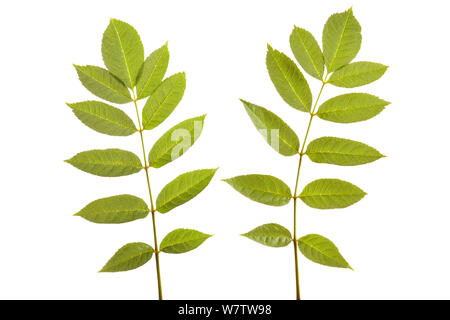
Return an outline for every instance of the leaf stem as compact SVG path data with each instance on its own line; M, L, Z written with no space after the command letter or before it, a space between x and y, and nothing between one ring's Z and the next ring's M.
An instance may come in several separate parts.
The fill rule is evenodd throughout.
M301 299L300 292L299 273L298 262L298 254L297 221L297 209L298 189L302 160L304 155L305 147L310 130L312 121L315 115L315 111L320 97L322 93L324 87L327 81L322 79L322 85L314 105L313 109L310 113L310 117L308 125L304 139L301 149L299 153L299 161L298 165L296 181L294 193L294 200L293 229L293 240L294 252L295 264L296 286L296 299L299 300ZM328 77L328 73L325 77L325 79Z
M133 100L135 107L139 127L139 131L141 142L143 154L144 162L144 166L149 194L151 210L153 229L154 242L155 254L156 267L158 287L158 296L159 300L163 300L162 291L161 277L160 273L159 254L156 228L155 215L156 210L154 206L152 194L150 185L149 172L148 174L149 166L147 160L144 142L143 134L143 130L139 113L137 105L137 101L136 96L133 89Z

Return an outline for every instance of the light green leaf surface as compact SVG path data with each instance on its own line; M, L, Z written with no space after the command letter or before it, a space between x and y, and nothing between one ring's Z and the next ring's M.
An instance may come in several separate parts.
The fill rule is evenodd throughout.
M303 75L294 62L284 54L274 49L269 44L266 58L266 64L271 79L276 89L285 102L292 107L301 111L308 112L310 111L312 102L312 95L308 84Z
M173 111L179 103L183 97L186 85L185 73L177 73L166 79L162 83L153 93L146 103L143 109L142 114L143 127L147 130L153 129L163 122Z
M285 156L291 156L299 153L299 140L296 134L283 120L273 113L266 109L248 102L241 99L241 100L244 105L247 112L255 126L259 132L273 149Z
M251 174L249 175L243 175L223 180L243 195L257 202L273 206L282 206L287 204L292 197L290 189L284 182L277 178L269 175Z
M188 119L176 125L170 129L159 138L153 146L148 156L149 164L152 167L159 168L183 155L194 143L198 138L202 131L204 120L206 115L189 119Z
M195 249L203 243L207 239L212 236L195 230L189 229L176 229L171 232L165 236L160 245L160 251L168 253L175 254L184 253Z
M317 42L312 34L306 30L295 26L290 36L290 45L293 53L296 59L305 71L309 74L317 79L321 80L323 79L324 65L324 60L322 52Z
M284 227L278 224L272 223L262 225L242 235L252 240L264 245L272 247L283 247L288 245L292 240L292 236L290 232Z
M330 73L349 63L352 59L353 60L359 51L361 44L362 37L361 34L361 27L360 25L354 16L351 8L348 10L341 13L333 14L327 21L324 27L322 40L323 42L323 51L328 73Z
M77 168L88 173L105 177L113 177L124 176L136 173L142 169L142 165L140 160L134 153L119 149L106 149L102 150L93 150L81 152L70 159L65 161Z
M168 212L176 207L181 205L192 199L196 196L209 184L217 169L201 169L182 174L166 185L159 194L156 201L156 210L162 213Z
M308 184L303 190L299 197L304 203L313 208L320 209L328 209L345 208L361 200L366 194L365 192L358 187L348 182L337 179L318 179Z
M389 105L391 103L376 97L376 96L364 93L351 93L338 96L325 101L319 108L317 115L320 119L341 123L349 123L363 121L367 120L377 115L383 110L385 106Z
M167 69L169 60L169 52L168 48L167 43L165 45L151 53L149 57L145 61L139 74L136 86L137 98L142 99L151 95L154 91L161 83L162 79L163 79Z
M363 143L351 140L341 138L329 137L322 137L310 142L307 148L306 153L313 162L322 163L326 163L344 166L354 166L369 163L377 160L384 156L375 149Z
M85 88L95 95L110 102L121 104L127 103L132 101L130 93L126 86L117 78L107 70L96 66L82 66L74 65L78 74L80 80Z
M123 81L128 88L134 88L138 74L144 61L144 49L137 31L130 25L119 20L111 19L109 24L103 35L102 42L102 54L104 62L109 71Z
M150 210L144 200L134 196L124 194L126 195L120 195L99 199L92 202L75 214L76 216L80 216L89 221L96 223L111 223L115 224L128 222L144 218L147 216Z
M138 131L133 122L126 113L119 109L104 103L96 101L83 101L85 102L73 103L67 103L79 120L90 128L100 133L115 136L128 136Z
M328 80L327 83L329 83L339 87L352 88L362 86L368 84L377 80L384 74L388 67L384 65L378 63L368 62L355 62L344 66L333 73Z
M118 272L132 270L137 268L143 265L149 261L154 253L154 249L150 245L140 242L127 244L119 249L100 271L101 272Z
M298 240L298 246L301 252L305 257L314 262L320 264L331 267L343 268L347 268L352 269L346 260L343 258L338 249L330 240L322 236L315 234L310 234L303 237Z

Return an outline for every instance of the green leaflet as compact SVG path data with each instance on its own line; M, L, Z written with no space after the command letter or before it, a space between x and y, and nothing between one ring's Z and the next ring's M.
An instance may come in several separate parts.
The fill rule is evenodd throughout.
M203 243L207 239L212 236L195 230L189 229L176 229L171 232L165 236L160 245L160 251L168 253L175 254L184 253L195 249Z
M145 61L139 74L136 86L137 98L142 99L151 95L154 91L160 84L164 76L168 66L169 58L169 53L167 43L165 45L151 53L149 57Z
M292 240L292 236L290 232L284 227L280 225L273 223L262 225L242 235L261 244L272 247L284 247L288 245Z
M90 203L77 213L74 215L80 216L89 221L96 223L113 223L115 224L128 222L144 218L147 216L150 210L144 200L134 196L124 194L126 195L119 195L96 200Z
M140 160L134 153L119 149L107 149L103 150L92 150L79 153L70 159L65 161L77 168L88 173L105 177L113 177L124 176L136 173L142 169L142 165Z
M154 249L150 245L140 242L127 244L119 249L100 271L101 272L118 272L132 270L137 268L143 265L149 261L154 253Z
M377 115L383 110L385 106L389 105L391 103L376 97L376 96L364 93L351 93L338 96L325 101L319 108L317 115L320 119L341 123L346 123L357 122L367 120Z
M111 19L109 24L103 35L102 44L102 54L104 62L109 71L123 81L127 87L132 88L135 86L137 76L144 61L144 49L137 31L133 27L126 23L115 19Z
M341 13L333 14L327 21L324 27L322 40L323 42L323 51L328 73L330 73L349 63L350 61L354 59L360 49L362 37L361 34L361 27L360 25L354 16L351 7L349 10Z
M160 124L171 114L183 97L186 85L185 72L175 74L163 81L163 82L153 93L144 106L142 113L142 120L144 129L149 130L155 128Z
M248 175L243 175L223 180L243 195L253 200L267 205L276 206L282 206L288 204L292 196L290 189L284 182L277 178L269 175L252 174Z
M275 114L264 108L245 101L241 99L241 100L244 105L247 112L255 126L259 132L274 150L285 156L290 156L298 154L300 145L298 137L294 131L280 118Z
M188 119L174 126L161 136L153 146L148 156L149 164L152 167L159 168L183 155L193 144L197 140L201 133L206 115L201 115L203 116Z
M85 102L73 103L67 103L68 106L71 107L74 113L80 121L90 128L100 133L115 136L128 136L138 131L137 130L136 126L126 113L119 109L104 103L96 101L83 101Z
M369 163L377 160L384 156L375 149L363 143L351 140L332 137L322 137L310 142L307 148L306 153L313 162L334 164L344 166L354 166Z
M368 84L377 80L384 74L388 67L384 65L378 63L368 62L356 62L344 66L336 71L332 74L327 82L336 86L341 87L349 88L353 88L361 86Z
M295 26L290 36L290 43L291 49L296 59L305 71L316 79L321 80L323 79L324 65L324 60L322 52L317 42L312 34L306 30Z
M201 169L199 170L191 171L180 175L164 187L159 194L156 201L156 210L162 213L168 212L176 207L185 203L192 199L202 191L209 183L218 169Z
M313 262L327 266L341 268L348 268L353 270L348 263L342 256L339 252L338 248L328 239L322 236L315 234L310 234L303 237L298 240L298 245L299 249L304 256Z
M345 208L361 200L366 194L365 192L356 186L348 182L336 179L318 179L308 184L303 190L299 197L304 203L313 208L320 209L328 209Z
M276 89L285 102L292 107L301 111L308 112L310 111L312 102L312 95L308 84L303 75L294 62L284 54L274 49L269 44L266 58L266 64L271 79Z
M132 101L129 90L127 88L122 82L107 70L96 66L82 66L74 65L78 74L80 80L85 88L95 95L110 102L121 104L127 103Z

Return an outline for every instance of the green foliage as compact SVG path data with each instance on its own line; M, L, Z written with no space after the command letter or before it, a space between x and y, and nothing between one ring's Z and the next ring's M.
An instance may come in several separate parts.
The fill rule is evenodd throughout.
M336 86L341 87L349 88L353 88L365 85L373 82L377 80L384 74L388 67L384 65L378 63L366 62L354 62L343 67L339 69L331 75L327 82Z
M81 152L66 161L75 167L85 172L104 177L116 177L130 175L138 172L143 168L140 160L134 153L119 149L106 149L104 150L93 150Z
M372 162L384 157L384 156L375 149L363 143L347 139L331 137L323 137L311 141L308 146L306 152L311 161L318 163L325 163L346 166L352 166L364 164Z
M315 234L310 234L305 236L298 239L298 245L299 249L304 256L310 260L316 263L331 267L343 268L347 268L352 269L346 260L342 256L339 252L338 248L328 239L322 236Z
M284 227L280 225L273 223L262 225L242 235L261 244L272 247L283 247L288 245L292 240L292 236L290 232Z
M143 109L142 114L143 128L147 130L153 129L163 122L174 110L183 97L186 85L185 73L178 73L166 79L153 93L147 101Z
M74 104L67 103L68 106L71 107L74 113L80 121L90 128L100 133L116 136L128 136L138 131L135 125L126 113L119 109L102 102L94 101L83 101L85 102L73 103Z
M390 103L373 95L365 93L347 93L330 99L320 105L319 99L326 85L331 84L338 87L353 88L365 85L377 80L385 73L388 67L378 63L361 61L351 63L359 51L361 44L361 27L350 9L344 12L332 15L325 24L322 36L322 50L312 34L304 29L294 26L289 40L293 55L305 72L322 83L314 104L308 83L297 66L288 56L268 46L266 64L269 75L276 89L286 103L297 110L309 113L309 120L303 128L305 132L304 138L300 140L295 132L280 118L270 111L241 99L253 123L270 145L281 154L287 156L299 155L298 166L294 174L295 180L294 193L283 181L268 175L245 175L224 180L240 193L251 199L268 205L281 206L287 204L292 197L294 204L293 211L294 225L292 234L282 226L275 224L265 224L243 235L264 245L280 247L293 243L295 250L296 297L300 300L300 290L298 260L298 249L310 260L323 265L342 268L351 268L331 240L315 234L297 237L297 203L299 199L309 207L320 209L345 208L361 200L366 194L362 189L348 182L337 179L321 179L310 182L299 192L301 169L305 154L312 162L332 164L342 166L354 166L369 163L384 157L380 152L364 143L342 138L328 137L317 138L308 144L308 136L315 116L324 120L341 123L349 123L367 120L378 114Z
M345 12L334 14L329 18L324 27L323 34L323 52L328 73L335 71L352 61L356 56L360 49L362 37L361 34L361 27L360 25L354 16L351 8Z
M77 213L74 215L80 216L89 221L96 223L113 223L115 224L128 222L144 218L147 216L150 210L144 200L131 195L119 195L115 196L99 199L90 203Z
M107 70L96 66L80 66L74 65L78 74L80 80L85 88L98 97L111 102L121 104L131 102L132 100L130 93L125 85L117 78Z
M181 175L163 188L154 204L150 182L150 169L159 168L174 160L186 152L198 138L203 128L205 115L185 120L168 130L154 145L147 157L144 140L144 129L152 129L159 125L171 114L182 99L186 85L185 73L177 73L164 79L169 60L169 52L167 43L153 52L144 60L144 49L137 31L127 23L112 18L103 36L101 52L106 69L94 66L75 66L78 76L84 87L101 99L118 104L133 103L133 107L124 110L136 110L137 127L127 114L114 106L98 101L86 101L67 104L81 122L95 131L112 136L129 136L138 132L142 150L142 163L138 156L131 152L119 149L92 150L79 153L66 162L85 172L104 177L116 177L134 174L144 169L149 198L148 203L136 196L125 194L95 200L75 214L91 222L103 224L119 224L145 218L151 213L153 232L154 248L147 244L140 242L130 243L119 249L100 272L114 272L131 270L142 266L155 254L158 294L159 299L162 299L162 283L160 275L159 252L182 253L196 248L210 236L194 230L186 229L177 229L167 235L163 240L159 250L156 229L156 212L167 212L193 198L209 184L217 169L196 170ZM143 109L139 110L138 101L146 98Z
M154 249L150 245L140 242L127 244L119 249L110 259L100 271L101 272L118 272L132 270L137 268L143 265L149 261L154 253Z
M176 229L165 236L160 245L160 250L163 252L174 254L184 253L195 249L203 243L207 239L212 236L195 230L189 229Z
M126 23L112 18L109 25L103 35L102 44L102 56L105 64L109 71L123 81L128 88L134 88L138 74L144 61L144 49L137 31L133 27Z
M160 84L166 72L168 66L169 58L169 52L168 48L167 43L165 45L151 53L149 57L145 61L140 72L136 86L137 98L142 99L151 95L154 91Z
M162 213L168 212L176 207L181 205L192 199L200 193L209 183L218 169L201 169L182 174L173 180L164 187L159 194L156 201L156 210Z
M305 71L312 76L319 80L323 80L324 66L324 58L321 50L318 44L313 35L309 32L301 28L295 26L290 36L290 43L291 49L296 59Z
M361 200L366 194L365 192L356 186L348 182L337 179L319 179L307 184L299 196L304 203L313 208L322 209L328 209L345 208Z
M276 89L285 102L292 107L301 111L308 112L310 111L312 102L312 95L308 84L302 73L291 59L284 54L274 49L269 44L266 58L266 64L271 79Z
M243 100L241 100L244 105L247 112L255 126L264 138L274 150L285 156L291 156L298 153L300 144L298 137L294 131L279 117L265 108L252 104Z
M171 128L156 141L151 150L148 157L150 167L159 168L170 162L175 160L186 152L191 147L201 134L206 115L185 120Z
M243 195L257 202L273 206L282 206L288 204L292 196L290 189L284 182L277 178L269 175L252 174L239 176L223 180Z
M320 119L341 123L349 123L363 121L370 119L380 113L389 103L373 95L362 93L349 93L332 98L323 103L319 108L317 115Z

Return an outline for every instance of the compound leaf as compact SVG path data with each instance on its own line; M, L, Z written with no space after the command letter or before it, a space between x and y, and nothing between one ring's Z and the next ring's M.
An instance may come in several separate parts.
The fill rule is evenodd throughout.
M273 206L282 206L287 204L292 197L290 189L284 182L277 178L269 175L251 174L249 175L243 175L223 180L243 195L257 202Z
M77 168L85 172L104 177L114 177L130 175L138 172L143 168L140 160L134 153L119 149L105 149L103 150L93 150L81 152L70 159L65 161Z
M168 48L167 43L165 45L151 53L146 59L139 74L136 86L137 98L142 99L151 95L154 91L160 84L164 76L168 66L169 58L169 52Z
M137 130L136 126L126 113L119 109L105 103L96 101L83 101L85 102L73 103L67 103L79 120L87 126L97 132L113 136L128 136L138 131Z
M317 79L321 80L323 79L324 65L324 58L321 50L316 40L312 34L306 30L303 29L295 26L290 36L290 45L293 53L296 59L305 71L309 74Z
M274 150L285 156L290 156L298 154L300 145L298 137L296 134L283 120L273 113L266 109L248 102L241 99L250 118L259 132Z
M271 79L276 89L285 102L292 107L301 111L308 112L310 111L312 102L312 95L308 83L295 63L288 57L284 54L274 49L269 44L266 58L266 64Z
M162 241L160 245L160 251L168 253L175 254L184 253L195 249L203 243L207 239L212 236L195 230L189 229L176 229L166 235Z
M310 142L307 148L306 153L313 162L322 163L326 163L344 166L354 166L369 163L377 160L384 156L375 149L363 143L347 139L331 137L321 137Z
M171 128L156 141L151 150L148 157L150 166L152 167L159 168L183 155L194 143L198 138L202 131L204 120L206 115L185 120Z
M96 223L109 223L116 224L128 222L144 218L147 216L150 210L144 200L134 196L124 194L126 195L120 195L99 199L92 202L75 214L76 216L80 216L89 221Z
M163 122L174 110L183 97L186 85L185 73L177 73L166 79L162 83L153 93L146 103L143 109L142 114L143 127L147 130L153 129Z
M327 21L324 27L322 40L323 42L323 51L328 73L330 73L349 63L352 59L353 60L359 51L361 44L362 37L361 34L361 27L360 25L354 16L351 8L348 10L341 13L333 14Z
M137 31L130 25L119 20L111 19L109 24L103 35L102 42L102 52L103 60L109 71L123 81L128 88L134 88L138 74L144 61L144 49Z
M218 169L201 169L199 170L191 171L180 175L164 187L159 194L156 201L156 210L162 213L168 212L176 207L185 203L192 199L202 191L209 183Z
M385 106L389 105L391 103L376 97L376 96L364 93L349 93L332 98L324 102L319 108L317 112L318 117L324 120L341 123L349 123L363 121L367 120L377 115L383 110Z
M318 179L308 184L303 190L299 197L304 203L313 208L320 209L328 209L345 208L361 200L366 194L365 192L358 187L348 182L337 179Z
M78 74L79 79L85 88L95 95L110 102L121 104L127 103L132 101L130 93L126 86L117 78L107 70L100 67L87 65L88 66L82 66L74 65Z
M384 74L388 67L382 64L370 62L366 62L355 62L344 66L333 73L328 80L327 83L329 83L339 87L352 88L362 86L368 84L377 80Z
M143 265L149 261L154 253L154 249L150 245L140 242L127 244L119 249L100 271L101 272L118 272L132 270L137 268Z
M352 269L346 260L343 258L338 249L330 240L322 236L315 234L311 234L301 237L298 241L298 245L299 249L304 256L310 260L316 263L327 266L332 267L343 268L347 268Z
M278 224L272 223L262 225L242 235L252 240L264 245L272 247L283 247L288 245L292 240L292 236L290 232L284 227Z

